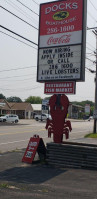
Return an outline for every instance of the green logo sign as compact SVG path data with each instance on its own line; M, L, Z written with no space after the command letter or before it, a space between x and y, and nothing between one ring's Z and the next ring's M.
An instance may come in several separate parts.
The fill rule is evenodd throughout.
M65 11L60 11L58 12L53 15L53 19L56 20L62 20L68 17L69 16L69 12Z

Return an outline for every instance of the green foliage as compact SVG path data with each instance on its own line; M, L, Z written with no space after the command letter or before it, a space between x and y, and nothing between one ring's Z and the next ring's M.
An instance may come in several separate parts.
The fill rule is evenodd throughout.
M90 113L93 117L94 107L95 106L91 106L90 109Z
M6 97L2 94L0 94L0 99L6 99Z
M7 183L2 183L1 185L0 183L0 188L8 188L9 187Z
M72 104L79 105L85 107L86 104L90 104L90 106L94 106L94 102L87 100L85 101L78 102L76 101L72 102Z
M76 101L72 102L72 104L79 105L83 107L85 107L86 104L89 104L90 106L90 115L93 115L94 107L94 102L87 100L85 101L78 102Z
M86 135L85 134L85 138L97 138L97 133L91 133Z
M15 97L11 96L13 97L8 97L6 100L9 102L22 102L22 101L19 97Z
M32 104L41 104L42 102L42 101L41 97L29 96L31 97L29 97L24 101L27 102L28 102Z

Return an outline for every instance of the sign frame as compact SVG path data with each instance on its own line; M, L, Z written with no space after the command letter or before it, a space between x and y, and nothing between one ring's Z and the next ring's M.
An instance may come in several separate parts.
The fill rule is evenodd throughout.
M39 76L40 63L39 62L39 53L41 49L47 49L54 48L53 46L47 47L43 46L45 47L41 47L40 44L40 35L41 19L41 10L43 5L51 5L53 2L53 4L56 3L66 2L67 1L68 3L68 0L64 1L65 0L61 0L59 1L51 2L40 4L40 15L39 30L38 45L38 53L37 68L37 82L41 82L42 83L46 82L59 81L85 81L85 55L86 39L86 14L87 4L87 0L83 1L85 0L81 0L83 5L82 12L82 29L81 42L79 43L70 45L70 44L65 45L65 47L68 46L74 46L81 45L81 51L80 58L81 56L80 69L80 77L78 78L69 79L69 77L65 79L66 78L62 79L40 79ZM58 48L56 47L62 47L62 45L58 46L57 45L54 47Z

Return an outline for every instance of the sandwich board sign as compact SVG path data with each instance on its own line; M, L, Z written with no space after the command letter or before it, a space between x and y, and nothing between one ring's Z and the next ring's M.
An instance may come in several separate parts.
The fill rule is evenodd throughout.
M33 161L36 153L37 151L39 155L39 152L41 154L42 153L45 157L46 155L46 150L42 137L41 139L38 135L34 135L34 136L30 138L29 142L23 157L22 160L22 162L30 163L30 165Z
M86 33L86 8L87 0L60 0L62 1L57 1L41 4L40 5L40 20L39 33L38 54L37 77L37 81L40 82L46 82L57 81L55 82L64 81L84 81L85 79L85 55Z

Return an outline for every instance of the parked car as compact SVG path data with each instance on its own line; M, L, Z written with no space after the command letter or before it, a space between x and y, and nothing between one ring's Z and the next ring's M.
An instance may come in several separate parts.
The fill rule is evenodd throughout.
M93 116L90 116L88 119L88 121L93 120Z
M19 117L17 115L11 114L6 114L8 115L2 116L0 118L0 122L11 122L18 123L19 121Z
M51 115L47 114L42 114L38 115L35 115L34 118L36 121L41 120L41 121L46 120L47 120L47 118L51 119Z

